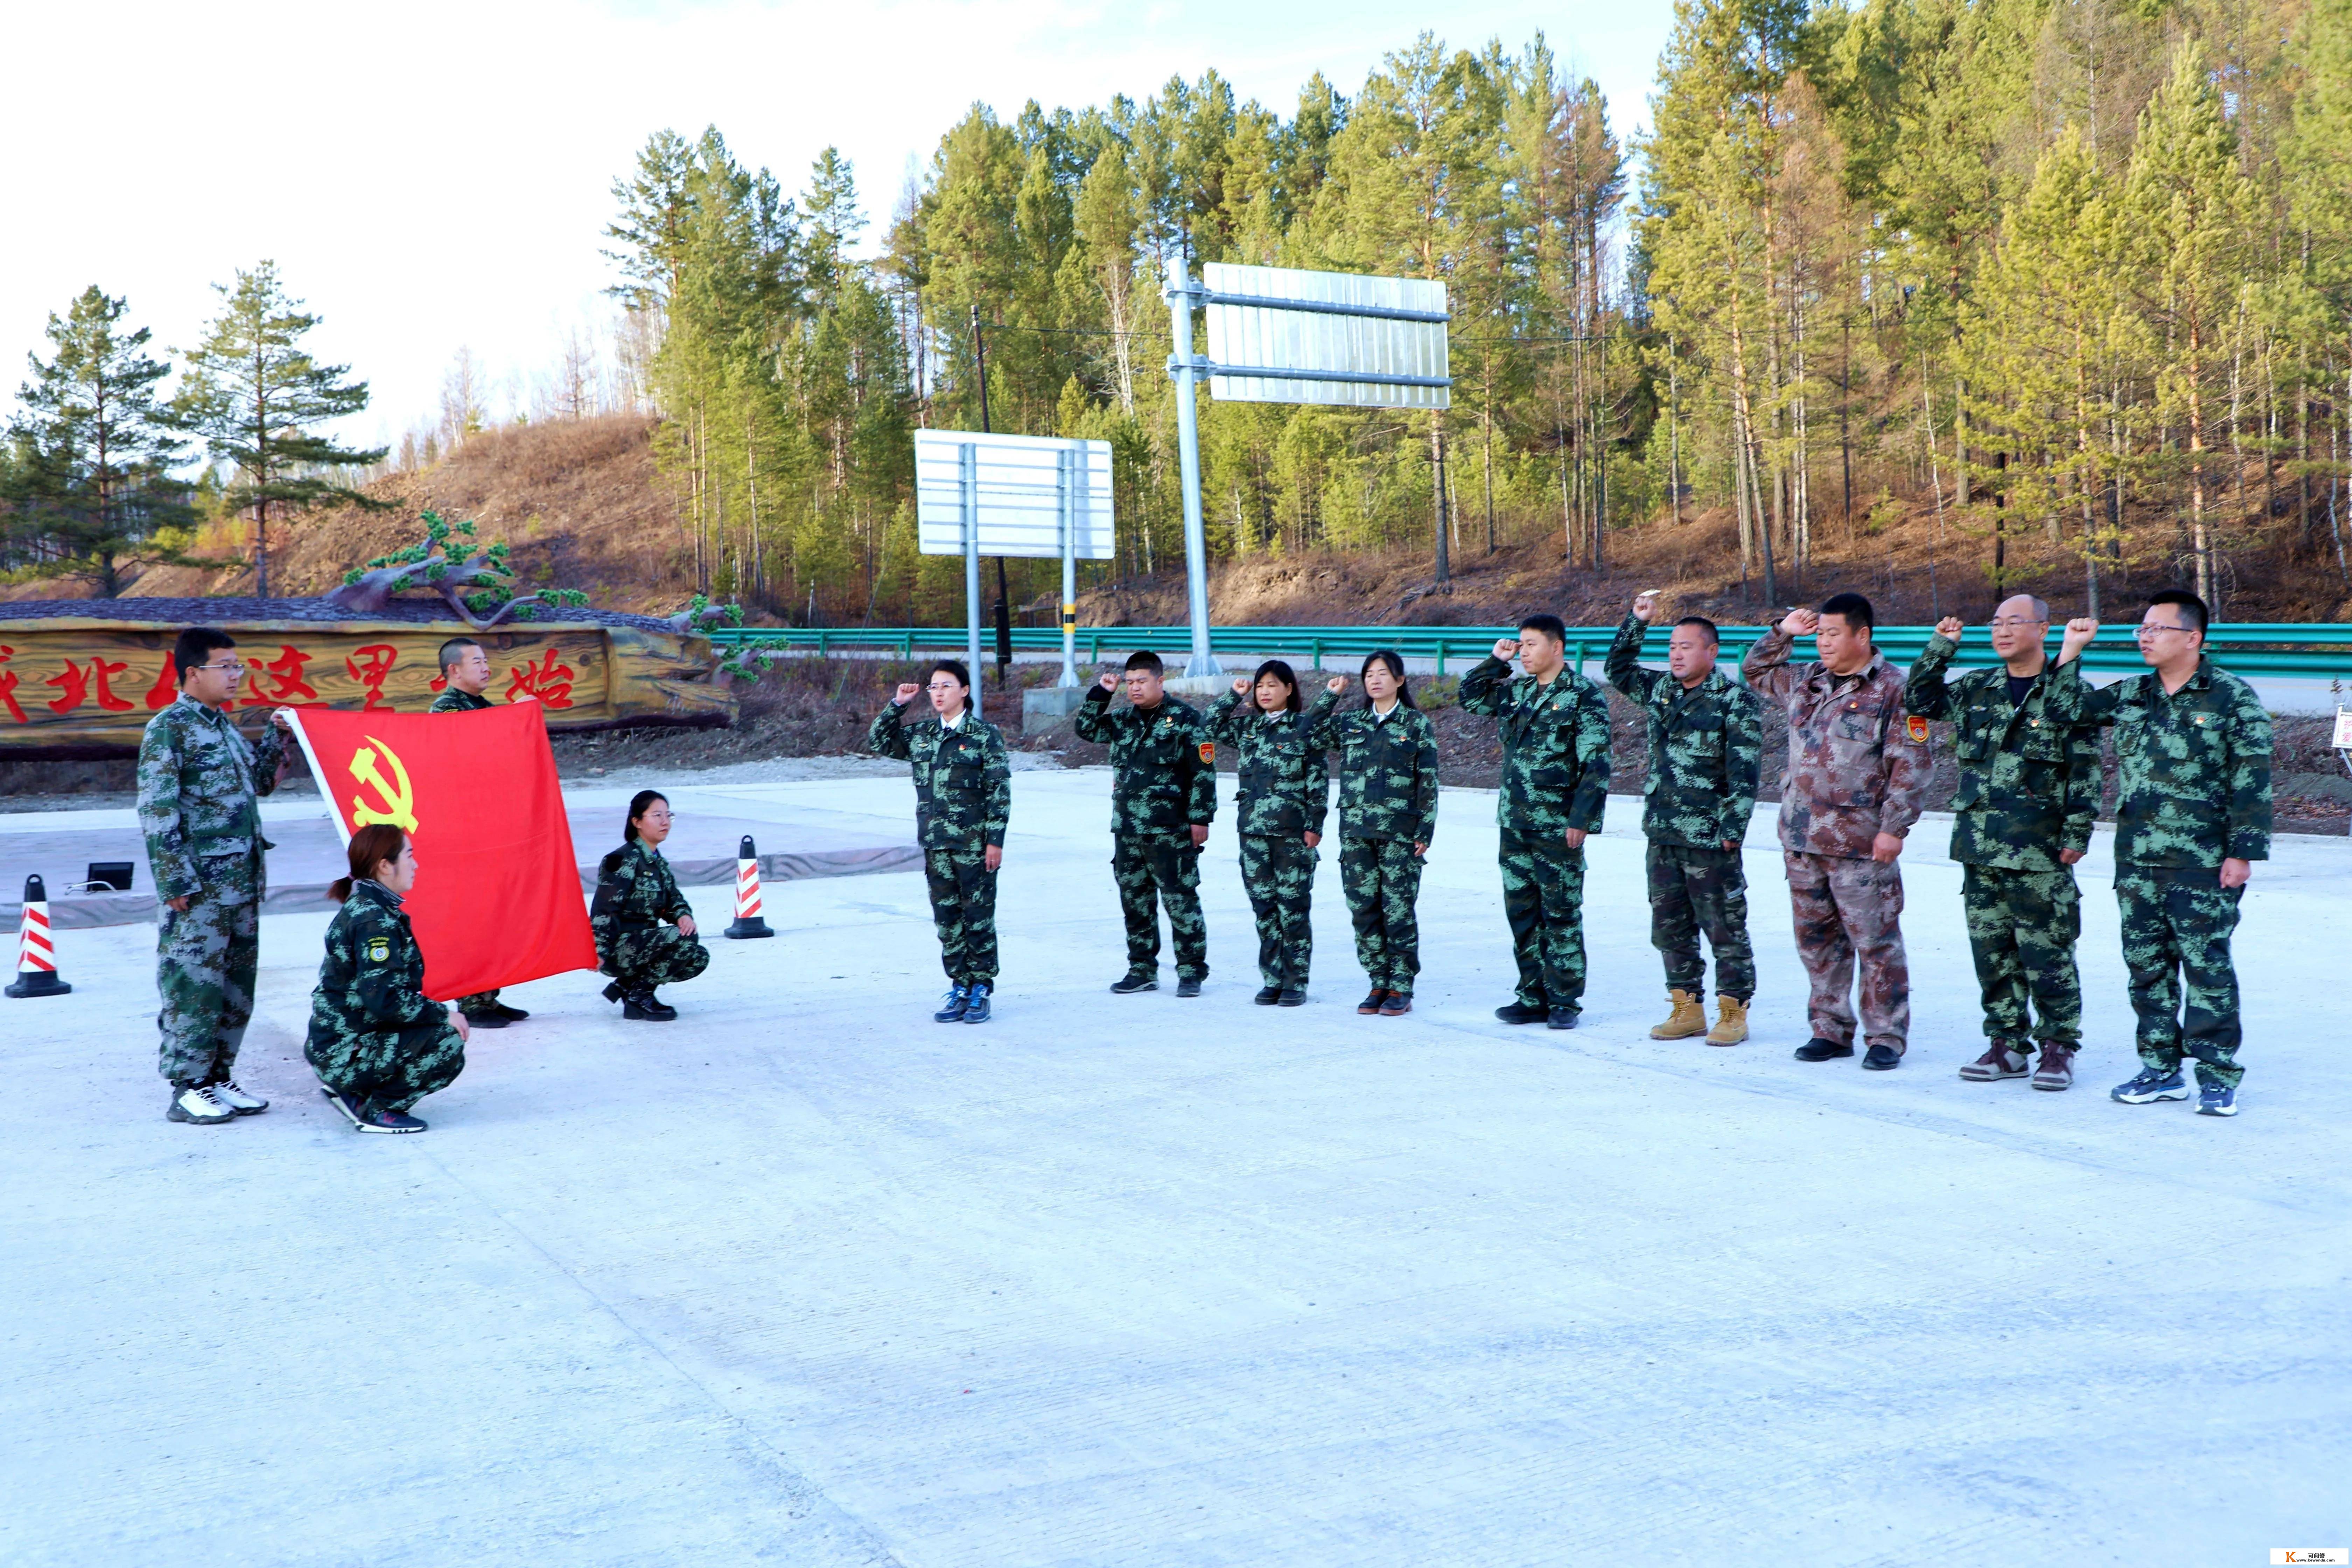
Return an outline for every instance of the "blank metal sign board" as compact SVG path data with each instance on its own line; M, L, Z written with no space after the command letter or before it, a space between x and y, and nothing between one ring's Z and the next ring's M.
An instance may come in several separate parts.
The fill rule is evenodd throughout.
M915 435L919 551L927 554L964 554L964 450L971 447L979 533L977 553L993 556L1058 558L1064 556L1065 506L1074 528L1075 559L1105 560L1115 554L1110 449L1107 442L920 429Z
M1444 282L1212 263L1202 268L1212 395L1226 400L1442 409L1450 405L1446 295Z

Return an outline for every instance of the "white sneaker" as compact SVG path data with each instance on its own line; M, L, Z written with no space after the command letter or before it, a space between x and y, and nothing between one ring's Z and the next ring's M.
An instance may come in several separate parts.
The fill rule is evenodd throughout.
M176 1091L167 1110L167 1120L202 1125L222 1124L234 1120L236 1113L227 1105L215 1096L212 1085L194 1085Z
M215 1082L210 1086L214 1098L239 1115L256 1114L268 1109L269 1101L242 1089L233 1079L223 1079Z

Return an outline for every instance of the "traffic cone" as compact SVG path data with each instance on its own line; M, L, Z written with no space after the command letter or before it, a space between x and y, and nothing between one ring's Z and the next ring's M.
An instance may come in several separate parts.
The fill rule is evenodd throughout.
M724 933L730 939L768 938L775 935L762 918L758 858L752 837L743 836L739 849L736 919Z
M51 938L46 886L38 874L26 877L20 921L20 948L17 980L5 988L5 994L13 999L67 994L73 989L58 976Z

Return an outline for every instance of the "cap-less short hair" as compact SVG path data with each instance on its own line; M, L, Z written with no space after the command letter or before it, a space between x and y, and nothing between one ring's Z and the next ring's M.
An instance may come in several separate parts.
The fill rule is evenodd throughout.
M476 639L463 637L454 637L443 642L438 651L438 662L441 672L446 675L450 667L464 657L465 650L482 647Z
M1163 663L1157 654L1149 650L1139 650L1129 655L1124 666L1124 670L1130 671L1140 669L1148 670L1156 677L1163 673Z
M2185 622L2201 636L2206 632L2209 623L2209 612L2205 602L2196 594L2185 589L2174 588L2160 591L2149 596L2147 607L2168 605L2179 606Z
M1564 645L1566 628L1560 617L1549 613L1533 613L1522 617L1516 629L1522 634L1531 631L1539 633Z
M1675 627L1689 626L1697 627L1708 643L1719 646L1720 640L1719 630L1716 624L1709 619L1701 616L1690 615L1680 618L1675 624Z
M1843 592L1832 595L1823 602L1819 612L1822 616L1835 615L1841 616L1850 627L1874 628L1874 614L1870 601L1859 593Z
M236 641L222 630L209 626L194 626L181 631L175 639L173 654L175 679L183 681L189 670L207 663L213 651L236 647Z

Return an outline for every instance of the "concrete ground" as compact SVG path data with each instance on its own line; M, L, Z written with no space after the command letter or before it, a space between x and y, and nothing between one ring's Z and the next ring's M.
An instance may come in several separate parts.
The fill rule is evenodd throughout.
M1232 833L1220 826L1202 867L1214 974L1202 999L1107 994L1123 963L1108 867L1106 773L1022 773L1002 891L1006 970L997 1021L980 1029L928 1021L940 978L918 875L795 881L769 889L772 942L722 942L672 1026L624 1024L584 973L509 992L534 1017L477 1041L421 1138L357 1137L321 1101L299 1051L325 912L266 920L260 1007L240 1075L273 1109L219 1130L168 1125L152 1058L151 927L60 933L68 999L0 1003L8 1091L0 1131L0 1563L46 1564L2236 1564L2352 1538L2352 1194L2341 987L2352 844L2290 838L2257 874L2239 945L2250 1023L2242 1117L2110 1104L2103 1090L2133 1071L2105 837L2084 868L2090 1037L2074 1093L1960 1083L1954 1070L1979 1048L1957 883L1932 822L1907 856L1916 1032L1899 1072L1798 1064L1802 994L1766 809L1751 837L1759 1038L1732 1051L1646 1039L1664 1001L1641 886L1637 802L1617 798L1590 858L1590 1010L1572 1035L1496 1025L1511 972L1496 889L1490 795L1448 791L1423 905L1425 973L1411 1017L1366 1020L1330 856L1318 881L1317 986L1307 1009L1259 1010ZM747 815L782 800L904 829L912 794L902 777L681 788L679 808ZM694 896L715 931L725 894Z

